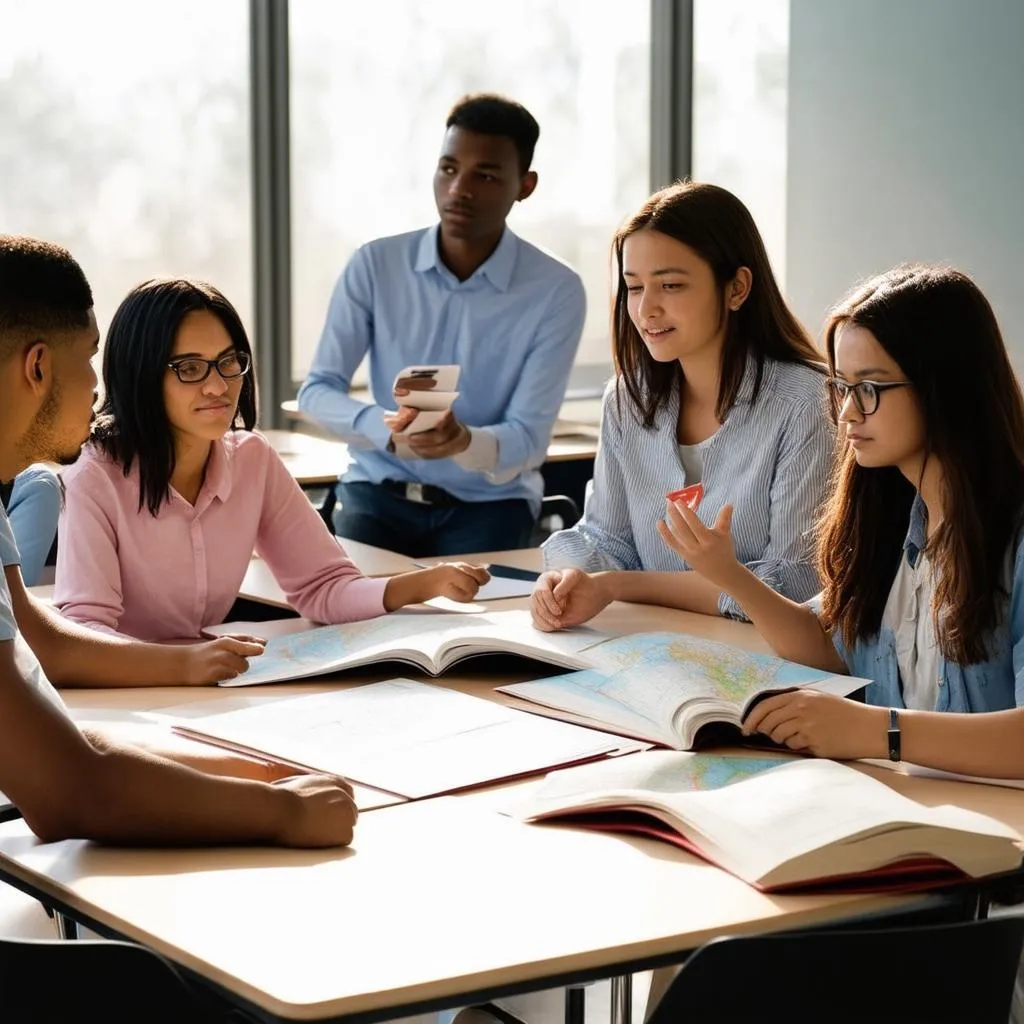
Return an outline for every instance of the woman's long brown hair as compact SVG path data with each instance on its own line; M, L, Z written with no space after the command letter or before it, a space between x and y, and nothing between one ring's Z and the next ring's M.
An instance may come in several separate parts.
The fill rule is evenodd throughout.
M715 185L681 181L654 194L617 232L613 244L618 277L612 324L613 348L616 370L644 428L652 427L659 409L671 402L683 379L679 362L659 363L651 357L629 315L627 304L628 295L623 274L623 244L629 236L643 229L655 230L688 246L711 266L726 320L721 379L715 413L721 422L736 400L750 356L757 362L752 401L757 399L766 358L820 367L821 356L803 327L787 306L776 283L762 238L749 211L735 195ZM752 278L751 292L738 311L726 310L723 292L742 266L749 268Z
M836 329L847 322L869 330L913 384L925 421L927 457L937 459L942 469L944 515L926 548L935 573L934 608L937 643L944 657L963 666L987 659L989 638L1003 613L1008 552L1021 527L1024 508L1024 399L1006 351L993 310L976 285L963 273L945 268L913 265L897 267L856 289L832 312L825 332L829 367L834 373ZM818 529L818 566L823 583L823 625L838 630L847 646L876 635L902 551L916 489L896 468L866 469L857 464L853 450L846 446L835 466L833 486Z

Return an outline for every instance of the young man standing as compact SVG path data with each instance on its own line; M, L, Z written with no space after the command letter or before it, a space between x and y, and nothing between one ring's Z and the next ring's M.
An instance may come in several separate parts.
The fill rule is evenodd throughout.
M74 837L117 843L170 844L263 843L315 847L347 844L351 839L356 813L349 785L342 780L321 775L272 780L273 771L254 762L207 753L127 745L99 731L79 729L70 719L34 652L43 650L46 663L65 666L74 661L77 681L104 683L107 675L127 677L159 655L160 648L102 635L67 622L26 593L18 566L19 554L5 512L0 514L0 789L15 803L34 832L46 841ZM79 266L64 249L31 239L0 235L0 479L9 480L34 461L73 462L89 432L97 380L92 364L99 343L91 291Z
M538 176L530 167L540 128L523 106L498 96L480 95L463 99L450 113L433 184L439 220L433 227L371 242L356 251L337 283L311 371L299 394L300 410L350 443L354 462L341 481L335 527L341 536L419 557L527 546L540 507L543 487L540 471L585 322L585 297L581 279L569 267L514 235L505 225L511 208L534 193ZM394 436L415 419L414 409L394 410L393 382L404 367L418 365L459 365L458 397L446 417L432 429L412 433L396 451ZM368 351L373 405L349 396L352 376Z

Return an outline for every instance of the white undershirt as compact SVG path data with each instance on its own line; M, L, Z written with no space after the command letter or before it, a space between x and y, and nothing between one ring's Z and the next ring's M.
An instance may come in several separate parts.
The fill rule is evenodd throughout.
M679 444L678 447L680 459L685 473L685 482L687 486L701 482L703 473L703 459L699 444L689 445Z
M882 625L893 631L905 707L915 710L935 710L941 679L940 653L936 644L932 606L934 579L931 563L922 551L918 557L916 566L911 566L906 557L902 556L883 614Z

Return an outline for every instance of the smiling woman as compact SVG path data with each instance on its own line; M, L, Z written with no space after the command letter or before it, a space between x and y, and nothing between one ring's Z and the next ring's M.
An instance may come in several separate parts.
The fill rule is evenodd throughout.
M323 523L266 439L255 431L256 399L250 343L236 310L215 287L192 279L149 280L132 291L114 314L103 357L105 397L90 444L67 475L54 600L66 616L101 630L158 642L192 638L228 617L254 550L263 557L297 611L319 622L336 622L368 618L436 595L471 601L487 572L464 564L446 564L381 580L362 577Z
M730 516L741 561L773 589L801 601L818 591L809 532L826 483L835 436L825 411L821 357L781 296L756 224L744 205L732 193L712 185L687 182L656 192L618 232L613 247L619 277L613 317L613 343L618 376L606 390L593 488L579 524L554 535L543 545L547 571L534 594L533 615L541 629L567 628L589 619L615 598L743 618L743 609L719 588L689 570L691 566L663 541L666 494L699 482L704 486L699 516L709 523Z

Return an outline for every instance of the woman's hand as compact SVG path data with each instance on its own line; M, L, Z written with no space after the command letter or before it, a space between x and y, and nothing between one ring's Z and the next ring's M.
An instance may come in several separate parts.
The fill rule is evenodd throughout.
M588 621L600 612L615 598L604 577L594 576L575 568L568 568L563 570L549 570L540 576L531 597L531 613L535 627L544 631L555 631L572 627Z
M732 505L727 505L722 508L713 527L706 527L685 502L668 502L666 519L657 523L657 529L664 543L687 562L689 566L722 590L728 592L740 565L737 559L731 533Z
M807 689L796 689L762 699L750 712L742 726L744 736L761 733L795 751L833 759L878 758L887 756L887 732L888 710L882 707L863 704L838 696Z
M178 649L183 653L184 665L182 682L187 685L208 685L235 678L248 669L248 659L262 654L266 644L266 640L246 635L224 635L215 639L185 646Z
M444 597L463 603L472 601L476 596L480 587L489 581L490 575L485 567L463 562L444 562L422 569L397 575L389 580L384 593L384 602L387 612L404 606L423 602L436 597Z

